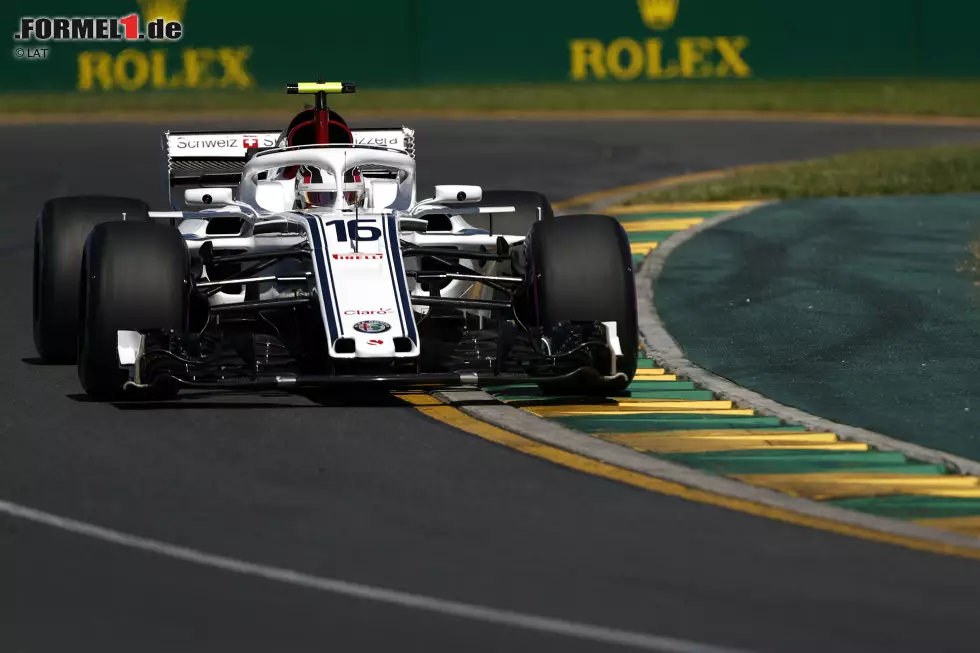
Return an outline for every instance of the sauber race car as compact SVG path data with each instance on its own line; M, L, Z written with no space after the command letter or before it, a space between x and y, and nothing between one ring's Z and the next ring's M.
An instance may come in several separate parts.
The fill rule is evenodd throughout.
M37 351L44 360L76 361L83 390L98 400L172 397L181 389L296 389L314 387L538 384L544 391L568 394L610 394L624 389L635 373L638 341L632 260L626 235L616 219L601 215L556 216L544 195L527 191L483 191L479 186L436 186L433 198L417 200L414 132L408 128L351 130L342 117L327 107L327 93L353 93L353 83L289 84L287 92L314 95L315 106L302 110L282 132L168 132L163 135L172 211L152 211L142 200L101 196L62 197L46 201L36 221L33 324Z

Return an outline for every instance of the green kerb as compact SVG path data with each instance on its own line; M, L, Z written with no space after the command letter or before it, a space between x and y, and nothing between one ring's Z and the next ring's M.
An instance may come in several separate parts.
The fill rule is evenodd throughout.
M918 474L941 475L945 473L944 466L928 464L910 464L902 454L897 452L847 452L796 450L745 450L723 452L668 454L659 456L692 467L724 475L747 474L802 474L841 471L860 471L899 474Z
M966 498L915 496L890 496L886 497L877 497L842 499L827 501L837 506L886 517L906 520L951 517L960 517L980 515L980 498Z

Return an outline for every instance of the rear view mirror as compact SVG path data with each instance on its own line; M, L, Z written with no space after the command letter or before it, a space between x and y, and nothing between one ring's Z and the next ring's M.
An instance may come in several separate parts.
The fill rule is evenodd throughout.
M295 195L293 180L264 180L257 183L255 189L255 203L260 209L275 213L286 211L291 208Z
M218 188L199 188L187 189L184 194L184 198L187 205L192 206L220 206L234 203L233 194L233 188L221 187Z
M440 185L435 187L435 194L434 199L436 203L448 203L479 202L482 198L482 189L480 186L458 185Z
M401 231L423 233L428 229L428 221L424 219L405 217L399 217L399 230Z

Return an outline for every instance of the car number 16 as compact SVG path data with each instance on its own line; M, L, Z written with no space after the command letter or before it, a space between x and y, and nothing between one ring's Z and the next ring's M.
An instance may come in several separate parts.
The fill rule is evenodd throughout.
M382 233L379 228L367 223L376 223L377 219L352 219L350 220L332 220L324 223L324 227L328 227L332 226L335 228L338 242L354 241L365 242L378 241L381 237Z

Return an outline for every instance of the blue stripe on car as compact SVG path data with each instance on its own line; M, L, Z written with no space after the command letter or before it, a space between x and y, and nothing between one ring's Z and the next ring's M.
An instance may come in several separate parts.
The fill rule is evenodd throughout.
M390 242L391 252L390 257L394 266L395 280L395 289L399 296L400 302L405 313L405 321L408 328L407 335L414 344L418 345L418 337L404 270L398 238L398 225L397 218L391 214L388 218L388 238L386 242Z
M319 218L315 218L316 223L323 243L323 257L326 263L329 279L330 290L333 308L337 311L337 317L339 324L340 335L343 336L344 332L343 322L339 313L339 303L337 298L334 280L330 259L329 246L323 228L322 222Z
M390 244L391 222L385 219L383 223L385 233L384 244L386 252L387 264L393 291L396 295L397 309L400 330L403 335L406 334L404 310L400 300L399 285L394 272L394 266L393 262L394 258ZM397 236L397 228L395 232Z
M317 271L317 277L321 289L325 281L329 278L324 257L324 244L322 231L318 228L319 220L315 217L302 215L308 221L310 242ZM330 340L329 347L333 348L333 344L338 338L338 330L332 306L327 306L326 298L321 291L320 300L327 323Z

